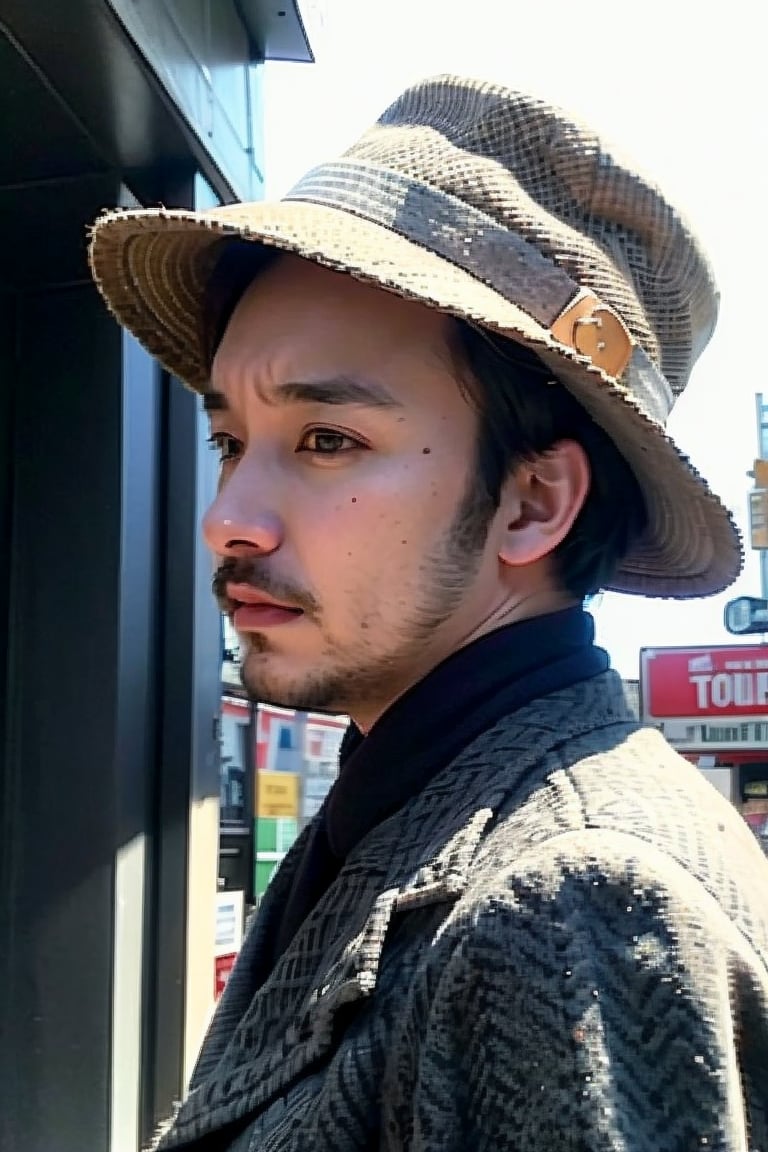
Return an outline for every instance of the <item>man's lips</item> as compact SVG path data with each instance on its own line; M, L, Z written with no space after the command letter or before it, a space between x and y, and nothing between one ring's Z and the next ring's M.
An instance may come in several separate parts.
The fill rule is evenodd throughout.
M247 584L241 583L227 583L226 588L226 593L229 599L236 605L244 604L244 605L267 606L292 611L301 611L292 606L279 601Z
M268 627L295 621L303 615L302 610L284 604L245 584L227 584L226 590L235 629L240 632L255 631Z

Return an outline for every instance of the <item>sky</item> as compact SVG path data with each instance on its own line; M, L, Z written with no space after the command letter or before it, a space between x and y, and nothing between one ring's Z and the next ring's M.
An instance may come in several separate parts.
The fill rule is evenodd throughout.
M668 432L733 513L745 539L746 561L743 576L724 595L693 601L660 601L606 593L591 605L600 642L623 677L637 679L640 647L736 643L723 628L724 604L736 595L760 595L759 555L749 550L747 508L750 470L757 452L755 393L768 389L763 339L768 324L765 297L768 280L768 166L765 161L768 72L765 56L768 8L751 0L731 0L727 5L705 0L643 0L642 4L602 0L579 4L562 0L397 0L299 0L316 58L316 64L267 64L265 72L265 159L268 197L280 197L308 168L337 156L355 141L405 87L426 76L447 72L491 80L545 98L574 112L652 177L693 223L713 263L721 295L719 326L668 421Z

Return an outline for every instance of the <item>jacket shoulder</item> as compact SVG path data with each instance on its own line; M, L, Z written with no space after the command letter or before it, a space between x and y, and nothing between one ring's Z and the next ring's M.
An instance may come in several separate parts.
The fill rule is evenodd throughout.
M735 808L654 730L635 727L615 743L598 740L588 733L551 750L526 795L502 808L475 856L466 896L474 902L506 900L517 882L559 901L584 886L613 889L623 897L635 887L668 900L684 892L685 899L717 909L757 951L768 967L768 927L764 896L768 883L768 863L750 829Z

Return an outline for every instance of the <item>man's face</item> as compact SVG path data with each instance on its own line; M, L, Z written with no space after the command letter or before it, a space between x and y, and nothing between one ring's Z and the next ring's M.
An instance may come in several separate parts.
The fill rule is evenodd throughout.
M205 518L205 539L220 561L214 587L223 609L231 613L243 647L243 684L254 699L292 707L349 713L365 731L394 699L449 654L478 634L503 599L492 529L494 513L475 480L477 417L457 385L447 342L448 320L436 312L293 257L282 257L252 284L236 308L214 361L209 408L212 437L222 456L219 494Z

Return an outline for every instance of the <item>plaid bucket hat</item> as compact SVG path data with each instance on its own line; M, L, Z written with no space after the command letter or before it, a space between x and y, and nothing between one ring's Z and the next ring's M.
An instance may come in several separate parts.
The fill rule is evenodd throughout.
M202 212L161 209L108 211L92 227L89 252L92 274L112 313L168 370L193 389L204 394L209 378L204 292L218 260L233 237L287 251L499 333L533 350L611 438L637 477L648 508L648 529L624 560L610 588L664 598L702 596L723 590L738 576L743 558L739 533L726 509L666 434L663 426L715 326L718 297L708 260L685 221L659 190L585 127L548 103L495 85L446 75L422 82L405 91L366 134L338 160L313 169L279 202L240 203Z

